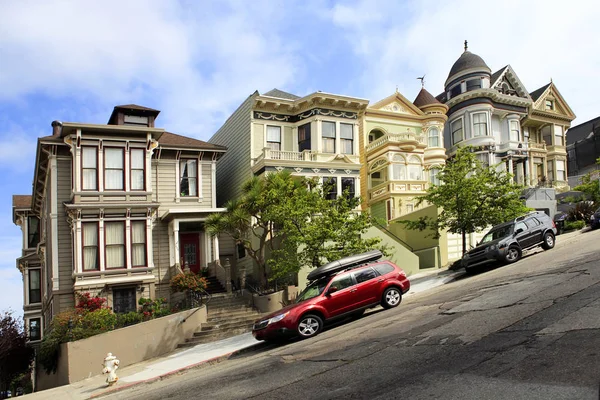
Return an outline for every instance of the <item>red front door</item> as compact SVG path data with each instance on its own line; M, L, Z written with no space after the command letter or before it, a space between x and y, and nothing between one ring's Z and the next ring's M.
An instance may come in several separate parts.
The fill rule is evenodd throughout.
M199 239L199 233L180 233L179 236L180 244L181 266L184 270L188 266L192 272L199 273L200 269L200 262Z

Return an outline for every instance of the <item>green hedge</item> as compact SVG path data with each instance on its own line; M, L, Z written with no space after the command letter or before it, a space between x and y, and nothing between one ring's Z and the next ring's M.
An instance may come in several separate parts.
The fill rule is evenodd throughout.
M582 220L579 220L575 221L565 221L564 228L565 231L582 229L586 224L586 222Z

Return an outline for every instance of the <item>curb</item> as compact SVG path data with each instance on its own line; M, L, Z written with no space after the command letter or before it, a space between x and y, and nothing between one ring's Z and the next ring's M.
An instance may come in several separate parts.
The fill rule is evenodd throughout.
M197 368L204 365L211 365L219 363L235 356L256 350L272 347L272 344L265 342L260 342L232 352L193 364L185 366L176 370L170 371L158 376L144 380L128 383L120 386L116 386L112 388L99 393L94 394L88 397L88 399L93 399L108 395L143 384L149 384L169 377L191 369Z

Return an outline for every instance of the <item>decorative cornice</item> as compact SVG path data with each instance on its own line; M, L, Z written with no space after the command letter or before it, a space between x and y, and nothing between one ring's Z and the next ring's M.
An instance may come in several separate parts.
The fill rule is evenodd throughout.
M258 111L254 111L253 115L255 119L286 122L297 122L317 115L334 117L348 119L357 120L358 116L356 112L343 111L320 108L314 108L312 109L297 115L288 115L264 112Z

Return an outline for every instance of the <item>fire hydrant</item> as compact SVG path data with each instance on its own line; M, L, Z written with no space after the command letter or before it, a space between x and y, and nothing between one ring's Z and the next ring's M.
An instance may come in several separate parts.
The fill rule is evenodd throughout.
M119 366L120 361L116 357L111 354L113 353L108 353L104 361L103 365L104 367L102 371L103 374L108 374L106 381L109 387L117 383L118 379L116 372Z

